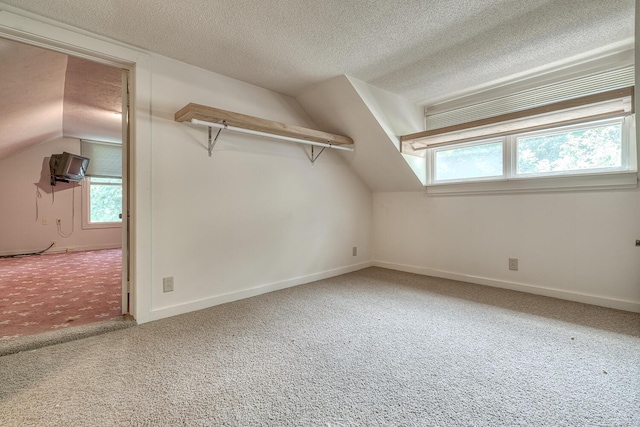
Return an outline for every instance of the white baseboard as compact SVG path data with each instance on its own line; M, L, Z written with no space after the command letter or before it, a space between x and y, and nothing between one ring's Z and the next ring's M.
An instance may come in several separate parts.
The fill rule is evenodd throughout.
M337 276L370 267L374 264L371 260L366 262L352 265L309 275L297 277L283 281L265 284L251 288L188 302L166 307L151 310L149 318L142 320L138 319L138 323L142 323L199 310L226 303L259 295L315 281Z
M442 278L506 289L514 290L529 293L589 304L633 312L640 312L640 303L631 301L621 300L575 292L543 287L539 286L506 281L450 272L422 267L392 263L381 261L374 261L373 265L377 267Z
M43 253L45 254L73 252L96 250L107 249L119 249L122 245L118 242L119 243L103 244L96 244L80 246L73 246L69 247L57 246L55 245L50 249ZM0 256L14 255L19 254L25 254L37 252L41 251L43 249L26 249L24 250L1 251Z

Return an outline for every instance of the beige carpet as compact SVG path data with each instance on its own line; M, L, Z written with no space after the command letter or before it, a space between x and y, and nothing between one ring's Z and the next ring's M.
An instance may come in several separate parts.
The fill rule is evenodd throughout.
M373 268L193 313L31 351L0 357L0 424L8 426L132 425L321 426L518 426L640 426L640 315L527 294Z

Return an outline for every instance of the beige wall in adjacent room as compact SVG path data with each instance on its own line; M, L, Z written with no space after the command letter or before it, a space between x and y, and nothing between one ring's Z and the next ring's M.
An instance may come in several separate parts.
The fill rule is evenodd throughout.
M52 154L59 154L65 151L80 155L80 140L70 138L57 138L50 141L39 144L0 161L0 200L2 220L0 224L0 255L15 254L44 250L53 240L57 243L49 251L82 250L121 247L121 228L97 229L83 230L82 225L82 190L81 183L59 183L53 189L49 184L49 176L48 161ZM62 237L58 232L56 219L60 219L62 232L70 237Z

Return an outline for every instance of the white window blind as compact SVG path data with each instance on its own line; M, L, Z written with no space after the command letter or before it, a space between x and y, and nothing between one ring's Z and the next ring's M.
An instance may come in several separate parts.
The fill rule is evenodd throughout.
M626 66L568 80L521 91L503 96L444 110L442 105L432 106L433 114L429 115L427 107L426 130L400 137L402 152L424 157L424 150L432 146L462 143L476 139L510 135L516 132L531 131L554 126L566 125L614 117L623 117L633 113L634 79L634 66Z
M425 130L432 130L520 111L554 103L627 87L634 86L634 65L602 72L566 81L543 86L528 90L447 111L439 111L433 114L429 114L429 108L426 109L426 125Z
M86 174L87 176L111 178L122 178L122 144L87 140L81 140L81 154L90 159L88 169Z
M605 93L610 95L614 98L570 108L562 108L565 104L564 100L559 103L541 107L542 110L550 109L549 113L531 114L533 110L523 110L523 117L514 117L509 120L498 121L480 126L465 127L451 132L439 133L436 129L434 135L426 135L405 144L413 150L423 150L429 147L462 143L483 138L503 136L529 131L539 130L555 126L576 124L614 117L621 117L631 114L633 110L631 88L628 88ZM497 118L517 115L517 112L497 117ZM560 109L553 109L556 105ZM600 98L599 94L593 96ZM578 98L583 101L586 98Z

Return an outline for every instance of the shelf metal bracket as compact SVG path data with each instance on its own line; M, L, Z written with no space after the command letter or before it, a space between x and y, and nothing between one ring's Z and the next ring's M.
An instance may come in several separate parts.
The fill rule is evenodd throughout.
M307 156L311 162L312 166L313 166L315 162L320 156L322 154L326 147L322 147L322 148L316 155L314 152L314 147L315 146L311 145L311 153L310 157L308 154Z
M208 128L208 154L210 158L212 155L213 148L214 148L220 134L223 129L221 127L218 131L215 137L216 138L212 140L212 128L210 125ZM226 123L225 126L226 128Z

